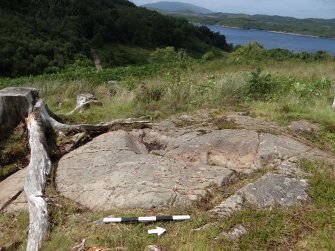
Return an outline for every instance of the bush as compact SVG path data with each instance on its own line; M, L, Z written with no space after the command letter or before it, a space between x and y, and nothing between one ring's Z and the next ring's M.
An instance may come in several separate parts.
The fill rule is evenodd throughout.
M202 57L202 59L207 61L210 60L217 58L216 57L215 53L213 51L209 51L205 53Z
M263 100L268 98L271 93L274 89L275 85L274 81L271 75L269 74L262 74L262 72L261 68L257 68L256 71L252 72L247 82L249 84L248 93L247 93L250 98L258 100Z
M177 51L176 51L174 47L169 47L171 46L163 48L158 48L153 52L150 55L150 62L157 63L163 63L180 61L184 60L188 58L186 51L181 49Z
M240 57L251 60L261 60L265 58L267 52L262 45L258 44L257 42L253 42L246 45L242 46L235 50L232 54L232 56L236 57Z
M139 89L136 95L136 99L141 102L144 103L149 103L152 101L158 101L164 96L165 92L164 87L160 85L147 86L143 85L139 88Z

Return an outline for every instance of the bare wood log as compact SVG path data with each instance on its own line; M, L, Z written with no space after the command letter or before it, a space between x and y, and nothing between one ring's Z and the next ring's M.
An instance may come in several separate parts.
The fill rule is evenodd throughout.
M61 123L57 121L49 115L49 113L46 105L42 99L39 99L36 104L35 106L35 110L39 109L38 110L45 124L50 127L56 131L65 131L69 133L72 131L98 131L109 130L109 129L118 125L122 125L143 124L149 126L151 121L151 117L150 119L140 119L138 120L133 118L123 119L118 119L108 123L93 124L85 124L69 125Z
M80 112L85 109L90 107L91 105L102 106L102 103L96 99L96 98L93 94L87 93L83 93L85 94L80 94L77 96L77 100L76 107L70 112L65 115L71 115L75 113Z
M48 155L44 127L39 115L38 110L29 114L26 120L28 131L29 129L29 141L31 152L31 158L27 169L27 173L24 186L24 190L27 196L29 212L29 228L28 241L26 251L36 251L40 249L43 240L47 237L49 224L48 221L48 217L47 204L44 197L44 192L47 180L47 176L50 172L51 166L51 162Z
M101 102L97 101L90 101L83 103L76 107L70 112L65 115L69 115L68 116L81 111L87 107L91 105L96 105L101 106Z

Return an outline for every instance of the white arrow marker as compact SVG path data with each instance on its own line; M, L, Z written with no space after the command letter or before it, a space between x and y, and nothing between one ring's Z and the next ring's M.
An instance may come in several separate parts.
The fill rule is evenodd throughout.
M157 234L159 236L163 234L166 230L166 229L160 227L156 227L156 229L148 230L148 234Z

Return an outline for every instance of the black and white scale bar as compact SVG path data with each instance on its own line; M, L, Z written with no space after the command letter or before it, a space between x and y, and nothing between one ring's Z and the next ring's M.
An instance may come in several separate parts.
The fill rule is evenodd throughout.
M103 222L107 224L110 223L128 223L147 222L167 221L180 221L189 220L192 218L188 215L179 215L175 216L159 216L139 217L132 217L112 218L103 218Z

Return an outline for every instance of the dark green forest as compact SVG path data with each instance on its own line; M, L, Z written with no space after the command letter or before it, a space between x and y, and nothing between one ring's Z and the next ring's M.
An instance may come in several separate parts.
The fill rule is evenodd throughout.
M151 51L159 47L172 46L178 49L185 49L189 54L199 55L214 47L228 51L232 48L226 41L224 36L211 32L207 27L196 27L189 23L186 19L164 16L157 12L138 7L127 0L0 0L0 76L7 76L12 77L24 75L35 75L43 73L51 73L59 71L70 65L76 64L83 65L93 65L91 54L92 48L96 51L105 66L115 66L127 64L138 64L146 61L129 54L125 48L143 48Z

